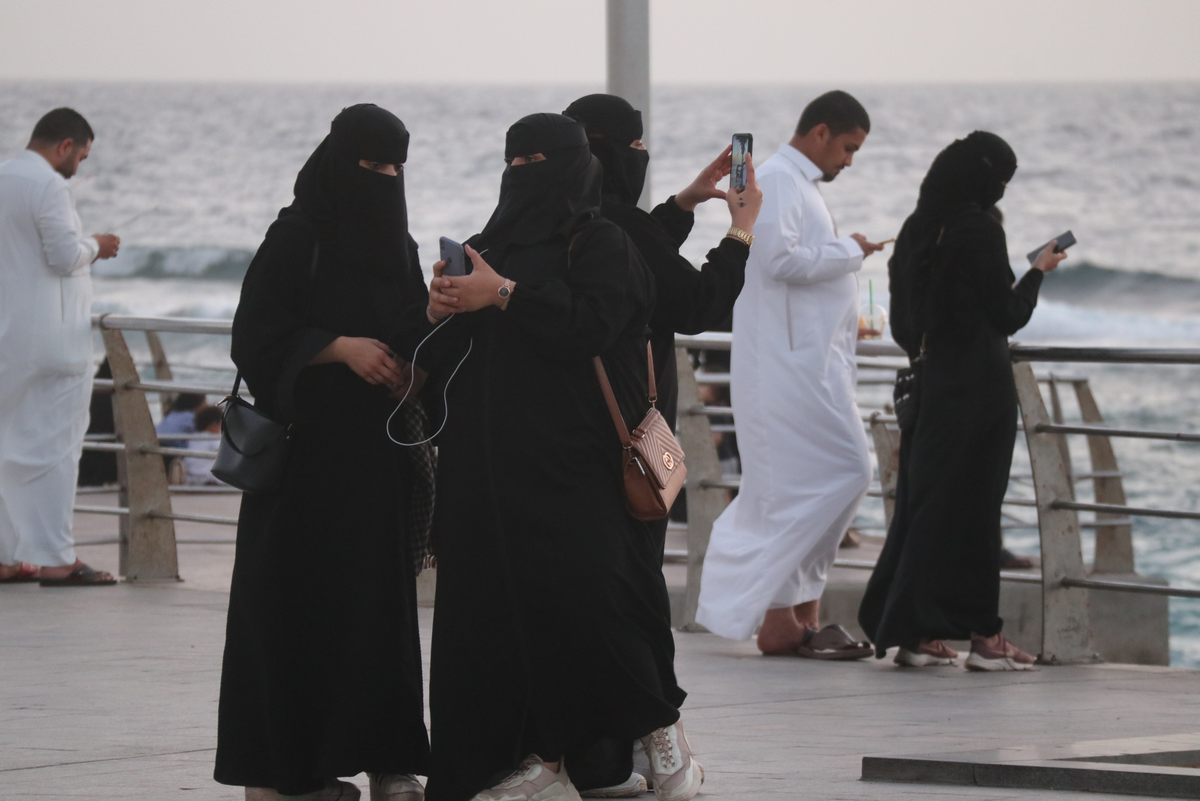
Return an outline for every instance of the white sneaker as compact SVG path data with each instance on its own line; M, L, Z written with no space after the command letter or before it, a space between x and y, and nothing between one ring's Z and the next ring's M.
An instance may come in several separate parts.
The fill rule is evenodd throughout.
M618 785L581 791L580 795L585 798L626 798L639 797L647 791L647 781L642 774L635 771L630 775L629 779Z
M560 763L559 772L551 771L537 755L530 755L521 764L517 771L497 785L474 796L473 801L580 801L580 795L569 779L564 765Z
M996 635L996 642L990 644L988 639L972 636L971 651L964 664L966 670L981 672L1024 671L1033 670L1037 658L1022 651L1001 635Z
M361 793L357 786L351 783L338 780L328 780L324 789L297 796L290 796L281 794L270 788L245 787L245 801L359 801Z
M633 772L644 776L648 789L654 789L654 784L650 767L650 762L641 740L636 740L633 745Z
M682 727L682 722L678 721L671 726L659 729L640 741L650 764L649 777L653 780L655 793L659 801L688 801L696 796L703 782L703 770L693 758Z
M414 776L407 774L368 774L369 780L370 801L423 801L424 795L424 788Z

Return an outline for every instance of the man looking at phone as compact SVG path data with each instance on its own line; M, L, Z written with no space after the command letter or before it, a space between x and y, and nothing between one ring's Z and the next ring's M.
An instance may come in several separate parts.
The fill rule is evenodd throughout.
M856 275L865 257L883 248L857 233L840 238L818 188L849 166L871 130L868 113L854 97L836 90L814 99L803 111L793 138L757 170L764 198L746 271L745 287L734 308L731 392L743 468L740 494L714 524L704 567L697 620L716 634L746 640L759 628L757 643L762 653L851 660L871 655L871 647L855 642L839 625L819 629L819 601L838 546L868 486L872 472L867 443L855 399L858 287Z
M0 583L40 580L43 585L114 585L112 575L91 569L76 558L71 528L74 493L83 439L88 425L91 390L90 264L116 255L120 239L108 233L84 237L67 182L88 156L94 135L85 118L70 108L50 110L36 125L26 150L0 165Z

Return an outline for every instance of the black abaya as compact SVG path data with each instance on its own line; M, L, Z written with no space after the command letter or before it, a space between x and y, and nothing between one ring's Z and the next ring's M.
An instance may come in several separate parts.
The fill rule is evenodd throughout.
M630 517L624 507L618 439L592 367L592 357L601 353L627 424L637 424L648 409L644 331L654 299L650 277L624 232L601 218L572 224L573 214L542 205L532 220L521 210L525 193L543 203L537 185L544 181L582 208L599 200L599 186L585 186L597 172L583 141L580 146L542 163L508 168L496 214L479 238L494 269L517 284L506 309L489 308L452 318L444 332L462 347L448 359L452 369L469 337L473 348L450 387L449 420L439 442L438 503L435 519L439 550L430 693L434 763L426 793L432 801L464 801L503 778L531 753L550 761L590 749L607 737L629 742L675 722L683 696L674 679L669 622L656 612L666 588L646 525ZM545 152L540 144L521 152Z
M404 452L386 439L385 424L394 407L385 387L369 385L343 364L310 365L313 357L339 336L373 337L408 355L423 330L427 293L416 259L416 246L405 232L400 179L369 172L339 151L337 120L333 133L313 156L297 183L297 200L269 230L246 275L233 329L233 358L261 409L276 419L291 424L291 450L282 489L272 494L244 494L240 515L222 675L215 778L225 784L274 788L287 795L316 791L329 778L367 773L428 773L428 741L425 729L414 570L402 515L409 468ZM349 201L367 195L391 214L373 219ZM337 218L347 212L354 216L349 227ZM339 196L339 182L353 197Z
M998 222L978 207L950 218L934 257L935 279L927 315L914 315L912 307L892 305L902 331L922 331L914 316L929 320L919 413L914 430L902 437L895 512L884 547L860 607L859 621L881 658L889 647L898 645L914 651L921 641L993 636L1003 628L998 613L1001 536L1000 509L1007 486L1016 431L1018 405L1006 338L1029 322L1043 274L1031 269L1014 288L1004 233ZM913 357L920 351L920 334L912 334L903 343Z

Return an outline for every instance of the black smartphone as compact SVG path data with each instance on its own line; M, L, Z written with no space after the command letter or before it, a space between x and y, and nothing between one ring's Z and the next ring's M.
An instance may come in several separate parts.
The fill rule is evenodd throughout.
M463 245L446 237L440 237L440 258L447 263L442 274L446 276L464 276L470 274L474 265L467 259Z
M735 133L732 138L732 151L731 158L732 162L730 178L730 188L737 190L744 190L747 182L746 155L752 154L753 144L753 136L749 133Z
M1056 244L1053 252L1058 253L1064 251L1076 243L1076 239L1072 232L1069 230L1050 241L1044 244L1027 254L1028 261L1033 264L1044 248L1052 242Z

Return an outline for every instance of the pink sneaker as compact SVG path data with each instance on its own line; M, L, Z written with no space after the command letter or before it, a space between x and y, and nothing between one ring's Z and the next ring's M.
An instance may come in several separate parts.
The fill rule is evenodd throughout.
M1022 651L1011 643L1002 635L996 635L992 638L972 637L970 654L965 662L965 668L970 671L987 672L1032 670L1036 661L1035 657Z
M655 731L640 741L649 762L650 775L646 778L653 782L654 791L659 801L690 801L698 792L704 779L703 768L694 760L680 721L672 725Z

